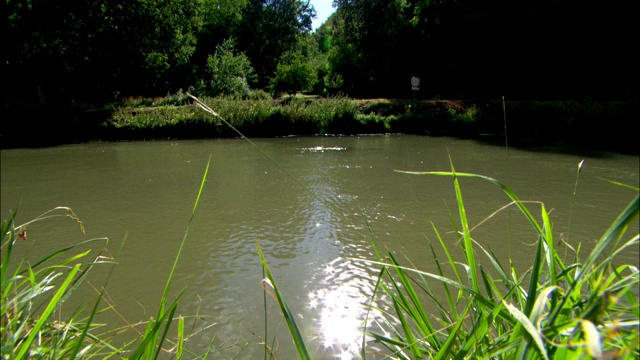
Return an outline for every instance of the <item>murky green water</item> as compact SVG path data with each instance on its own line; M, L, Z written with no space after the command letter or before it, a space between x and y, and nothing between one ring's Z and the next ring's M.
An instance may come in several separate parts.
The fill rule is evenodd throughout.
M1 151L1 214L4 220L19 203L18 222L24 222L56 206L70 206L83 222L88 234L82 235L70 218L56 218L29 226L29 241L19 243L21 253L38 258L62 246L93 237L109 237L108 250L119 260L108 287L108 296L120 315L109 312L100 318L116 327L144 320L155 315L163 288L187 225L207 161L211 155L210 173L172 287L174 295L184 290L179 313L186 316L200 315L190 331L197 332L186 347L202 355L213 338L217 358L262 358L264 331L263 293L260 286L262 272L255 244L259 241L280 287L298 320L315 358L333 358L350 353L360 344L358 328L364 316L362 306L372 291L375 267L354 259L374 259L370 236L424 270L435 270L428 243L437 244L432 223L454 248L457 240L448 213L458 214L451 178L408 175L393 170L450 171L449 154L457 171L482 174L502 180L524 200L542 201L551 213L555 234L574 245L582 241L584 254L634 196L634 191L610 184L603 179L639 186L638 157L609 154L587 156L499 147L466 140L412 136L334 137L259 139L253 141L282 167L275 164L246 140L174 141L99 143L44 148ZM476 240L523 269L528 267L536 236L529 224L515 211L505 209L489 219L472 232ZM460 180L472 227L510 201L495 185L477 179ZM278 339L276 354L281 359L292 358L293 347L277 304L268 297L268 342ZM75 301L92 303L96 292L86 288ZM637 247L619 260L639 265ZM96 271L90 283L99 288L108 271ZM584 159L584 167L573 197L578 164ZM539 204L529 204L534 214L539 214ZM186 325L190 328L195 318L189 317ZM121 254L117 250L126 238Z

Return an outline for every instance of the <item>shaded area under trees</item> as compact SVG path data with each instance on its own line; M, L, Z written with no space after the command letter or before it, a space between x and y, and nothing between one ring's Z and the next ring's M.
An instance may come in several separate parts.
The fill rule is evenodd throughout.
M637 95L637 74L633 52L634 13L629 2L620 0L580 2L574 0L518 2L502 0L334 0L336 11L319 29L311 33L311 21L316 12L307 0L194 0L180 1L10 0L1 4L4 14L1 25L6 41L2 54L3 108L39 105L50 107L97 107L129 97L167 95L180 89L213 94L212 78L221 72L212 71L212 58L225 41L233 38L233 46L227 46L227 60L233 62L245 55L245 85L237 88L245 95L248 88L268 90L283 77L283 69L295 59L296 69L307 73L310 68L315 74L301 74L314 83L289 88L321 94L341 93L353 97L412 98L409 79L417 75L423 81L418 96L423 99L495 99L504 95L509 99L634 99Z

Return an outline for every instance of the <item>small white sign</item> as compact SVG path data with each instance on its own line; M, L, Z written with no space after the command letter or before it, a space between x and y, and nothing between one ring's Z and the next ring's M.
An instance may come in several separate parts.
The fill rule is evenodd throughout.
M419 88L417 87L412 87L412 90L416 91L414 90L419 90Z

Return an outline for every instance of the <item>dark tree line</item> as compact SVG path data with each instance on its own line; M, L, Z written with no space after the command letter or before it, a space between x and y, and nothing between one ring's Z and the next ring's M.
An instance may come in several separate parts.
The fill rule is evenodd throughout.
M214 54L218 46L228 40L236 44L235 53L249 56L257 76L252 86L263 87L267 85L283 53L294 50L299 37L309 33L314 10L307 1L295 0L107 0L11 0L1 3L4 8L2 72L5 103L100 103L114 101L126 96L160 96L207 82L211 72L207 67L208 57Z
M232 78L252 89L293 91L342 92L355 97L412 97L409 79L415 75L422 79L420 97L460 98L508 96L512 98L564 98L568 97L631 98L637 94L636 24L629 0L576 0L334 0L335 12L324 25L312 33L310 23L316 12L306 0L9 0L0 2L2 13L2 83L4 104L99 104L130 96L160 96L182 90L212 91L214 79Z
M637 60L633 50L637 31L630 2L621 0L603 1L544 0L522 1L500 0L334 0L339 9L332 19L334 41L340 49L329 58L335 72L343 74L344 88L363 96L391 96L407 92L410 76L419 76L423 81L425 91L431 96L454 97L507 95L513 97L631 97L637 91Z

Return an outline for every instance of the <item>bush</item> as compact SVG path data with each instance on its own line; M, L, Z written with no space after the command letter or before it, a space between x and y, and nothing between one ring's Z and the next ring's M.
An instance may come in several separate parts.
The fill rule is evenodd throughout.
M253 77L253 69L249 59L244 53L234 54L234 49L235 43L233 39L228 39L216 47L216 53L212 56L210 55L207 62L207 70L211 75L210 86L207 93L212 96L230 96L236 98L243 98L249 95L249 82Z
M272 96L267 92L263 90L259 89L257 90L251 90L248 95L247 98L249 100L272 100Z
M270 90L272 95L276 97L282 93L293 94L300 91L310 91L317 80L317 74L303 55L299 53L290 53L283 56L282 61L278 63L274 78L270 80Z

